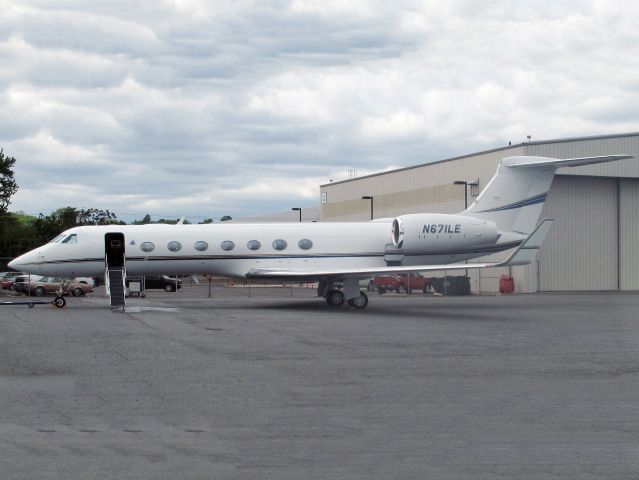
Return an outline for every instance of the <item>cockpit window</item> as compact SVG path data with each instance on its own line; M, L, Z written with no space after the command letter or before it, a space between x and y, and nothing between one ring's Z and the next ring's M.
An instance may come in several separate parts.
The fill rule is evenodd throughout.
M71 234L62 240L60 243L72 244L76 244L77 242L77 234Z
M60 234L48 242L49 243L56 243L60 241L61 239L65 237L65 234Z

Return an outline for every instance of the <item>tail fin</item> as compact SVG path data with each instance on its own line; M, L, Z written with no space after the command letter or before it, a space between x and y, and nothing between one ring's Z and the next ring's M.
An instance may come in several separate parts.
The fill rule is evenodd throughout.
M495 222L499 231L504 232L515 232L525 234L530 234L536 226L557 168L564 167L571 167L633 158L627 155L613 155L608 156L567 159L556 159L543 157L525 156L508 157L501 160L496 173L472 205L461 214Z

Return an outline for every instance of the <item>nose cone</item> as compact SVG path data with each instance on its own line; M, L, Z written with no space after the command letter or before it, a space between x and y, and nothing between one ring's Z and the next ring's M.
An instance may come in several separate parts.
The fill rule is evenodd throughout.
M8 263L9 267L15 270L24 272L29 273L39 273L39 266L35 263L36 257L36 251L31 251L20 256Z

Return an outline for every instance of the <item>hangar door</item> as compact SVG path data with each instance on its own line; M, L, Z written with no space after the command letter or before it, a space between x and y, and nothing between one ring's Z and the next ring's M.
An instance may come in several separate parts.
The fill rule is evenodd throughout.
M617 290L619 285L618 258L619 253L618 200L618 179L578 176L555 176L543 213L544 216L554 218L555 222L540 251L539 260L539 287L541 291L566 291Z
M638 210L639 202L639 179L633 178L620 179L619 187L620 191L619 199L620 217L620 260L619 264L620 272L620 290L639 290L639 214Z

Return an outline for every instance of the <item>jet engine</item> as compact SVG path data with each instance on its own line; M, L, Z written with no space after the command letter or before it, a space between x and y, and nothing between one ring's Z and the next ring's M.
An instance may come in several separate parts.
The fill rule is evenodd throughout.
M395 218L392 225L392 242L394 246L403 250L405 254L426 254L468 251L474 248L496 243L500 235L494 222L460 215L438 214L408 214Z

